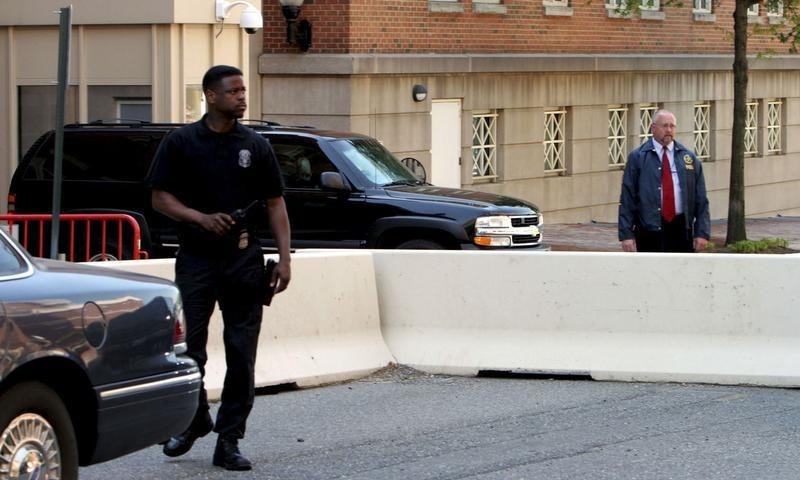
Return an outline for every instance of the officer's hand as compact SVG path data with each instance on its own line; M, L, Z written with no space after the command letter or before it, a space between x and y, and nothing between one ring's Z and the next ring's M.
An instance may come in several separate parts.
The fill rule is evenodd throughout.
M235 223L231 216L225 213L215 213L213 214L202 214L199 223L201 227L220 236L224 235L230 230L232 225Z
M285 290L290 282L291 278L291 268L290 263L283 261L278 263L272 274L272 278L270 282L270 287L275 286L275 294L279 293Z
M635 241L634 239L628 239L621 241L622 250L626 252L635 252L637 251Z

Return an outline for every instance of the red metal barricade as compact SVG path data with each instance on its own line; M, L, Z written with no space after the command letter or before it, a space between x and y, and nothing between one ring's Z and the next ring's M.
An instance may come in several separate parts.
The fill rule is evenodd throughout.
M60 214L60 225L59 254L64 254L68 261L100 261L126 259L148 259L148 253L141 249L141 230L139 224L131 215L118 213L110 214L88 213L86 214ZM49 256L52 214L0 214L0 224L6 226L28 252L37 257Z

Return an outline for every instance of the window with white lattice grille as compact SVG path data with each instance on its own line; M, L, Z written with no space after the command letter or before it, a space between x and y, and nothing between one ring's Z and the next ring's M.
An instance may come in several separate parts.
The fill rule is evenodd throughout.
M608 137L608 144L609 166L622 166L625 164L627 144L626 138L627 134L627 114L628 108L623 106L615 106L608 109L609 126Z
M777 2L773 3L767 2L767 16L774 16L778 17L783 16L783 2Z
M639 114L639 136L640 144L644 143L652 137L652 131L651 126L653 117L658 108L657 105L644 105L640 107Z
M640 5L641 10L654 11L660 11L660 0L641 0Z
M783 22L784 8L783 2L782 1L778 2L773 2L775 3L768 2L766 6L767 10L767 17L770 24L779 24Z
M694 124L693 128L694 150L698 158L702 160L706 160L710 158L710 103L694 104Z
M766 149L768 154L779 154L782 150L781 144L782 144L781 134L782 126L782 100L776 100L767 102L767 125L766 129L767 137L767 145Z
M544 152L544 167L545 173L562 173L566 171L565 152L565 130L566 110L562 108L557 109L547 110L544 113L544 138L543 142Z
M694 20L700 22L716 22L716 15L712 12L713 6L713 0L693 0L693 7L692 11Z
M752 155L758 154L758 102L748 102L746 105L745 141L745 149L744 153Z
M496 135L498 114L495 112L473 114L473 120L472 151L473 165L472 174L474 179L492 179L497 177L497 154Z
M697 13L711 13L712 7L712 0L694 0L693 10Z

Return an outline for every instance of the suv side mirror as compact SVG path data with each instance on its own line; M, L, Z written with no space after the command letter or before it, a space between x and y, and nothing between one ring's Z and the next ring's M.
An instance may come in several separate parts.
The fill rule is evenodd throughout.
M327 172L322 172L320 175L320 184L323 189L333 190L341 192L348 192L352 189L345 183L342 175L338 172L333 172L329 171Z

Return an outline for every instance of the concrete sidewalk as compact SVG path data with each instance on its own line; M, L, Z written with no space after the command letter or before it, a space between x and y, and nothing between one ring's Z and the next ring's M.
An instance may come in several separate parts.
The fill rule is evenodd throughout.
M552 246L553 251L622 251L617 237L617 223L586 223L584 224L547 224L543 225L544 241ZM747 239L758 240L765 238L782 238L788 241L790 248L800 251L800 217L772 217L768 218L746 218L746 227ZM727 232L727 219L712 220L712 241L718 245L724 245Z

